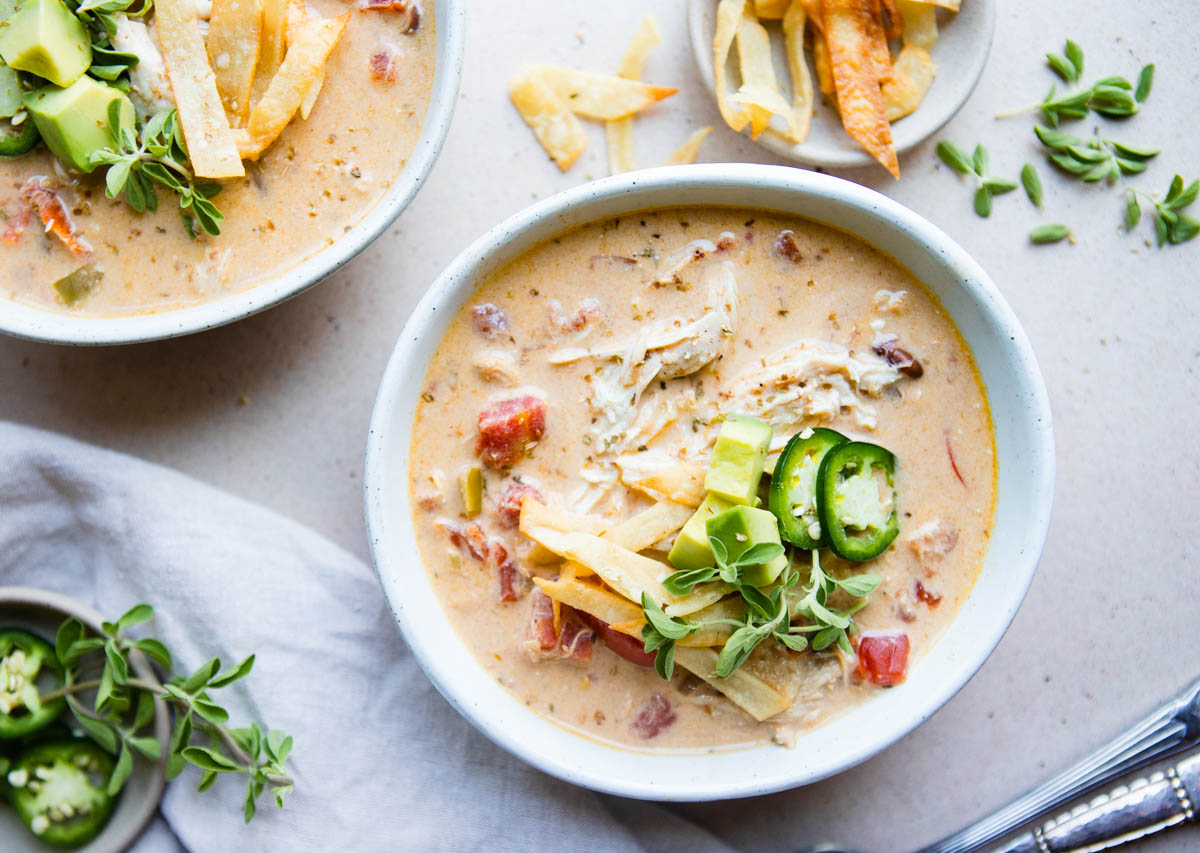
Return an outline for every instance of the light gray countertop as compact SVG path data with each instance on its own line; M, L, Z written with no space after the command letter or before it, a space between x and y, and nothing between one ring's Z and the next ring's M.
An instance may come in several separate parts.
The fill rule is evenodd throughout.
M1144 61L1159 64L1155 90L1139 116L1125 123L1103 123L1107 136L1162 146L1163 152L1134 184L1161 193L1175 172L1200 176L1200 30L1191 4L1152 0L1136 4L1003 0L991 59L977 91L941 135L966 146L987 142L995 171L1015 177L1024 161L1036 160L1046 187L1045 214L1038 214L1020 192L998 199L989 221L973 215L970 188L935 158L932 140L900 158L905 178L896 184L878 168L843 175L886 192L934 221L976 256L1011 302L1032 339L1050 390L1058 445L1058 483L1053 523L1039 574L1007 637L969 685L919 730L875 759L824 784L733 805L688 806L680 809L741 847L782 849L826 839L864 850L901 850L931 839L1000 804L1087 749L1198 675L1187 644L1200 636L1200 454L1197 368L1200 364L1200 242L1159 250L1147 246L1148 221L1132 237L1120 232L1121 190L1067 181L1038 159L1030 117L996 121L995 112L1038 100L1052 80L1040 57L1071 35L1087 50L1087 78L1115 72L1133 78ZM660 162L695 126L714 124L701 160L776 162L764 150L724 129L693 64L685 33L683 1L472 3L463 91L448 142L426 186L399 222L362 256L318 288L272 311L223 329L172 342L85 351L0 339L0 414L172 466L291 516L366 558L361 492L363 449L374 393L393 343L419 294L462 247L500 219L556 191L606 173L602 128L589 124L591 143L580 163L564 176L547 160L507 100L504 82L524 59L613 70L644 9L654 10L666 37L647 65L647 80L680 86L681 92L636 125L641 162ZM1038 221L1062 221L1074 227L1078 243L1032 248L1024 235ZM1194 827L1168 833L1140 849L1180 851L1200 846L1200 832ZM1097 125L1090 120L1071 126L1085 136Z

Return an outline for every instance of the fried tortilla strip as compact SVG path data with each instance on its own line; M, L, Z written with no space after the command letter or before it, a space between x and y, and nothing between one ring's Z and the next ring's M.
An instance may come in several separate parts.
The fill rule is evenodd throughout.
M215 74L210 67L193 0L161 0L156 5L155 17L157 34L194 172L198 177L218 179L244 176L245 171L217 89Z
M569 107L572 112L582 117L600 120L609 120L631 115L676 93L676 88L657 86L636 80L565 67L544 64L533 66L529 72L543 80Z
M775 20L783 18L791 3L791 0L754 0L754 15L760 19Z
M737 45L742 84L730 99L743 105L750 115L751 137L756 140L769 124L773 114L781 116L788 124L787 138L795 140L796 134L795 121L791 108L780 93L772 59L770 39L766 29L753 16L746 14L739 23L737 31Z
M681 462L667 466L648 467L642 464L645 454L632 453L623 455L615 460L623 484L657 500L669 500L694 508L699 506L705 497L704 481L706 472L704 466Z
M961 0L912 0L912 2L917 2L926 5L936 6L944 8L954 12L960 11L961 5Z
M262 0L262 23L259 68L263 75L273 75L282 61L285 50L285 29L288 0Z
M898 0L898 9L904 21L904 43L923 48L927 51L931 51L938 37L938 29L936 15L936 7L928 3L915 0Z
M638 605L600 587L574 579L560 579L556 581L550 581L534 577L533 582L548 596L553 600L589 614L608 624L624 623L636 620L641 623L641 609Z
M818 32L812 43L813 63L821 93L836 103L836 92L828 49L822 35Z
M288 0L285 16L285 43L290 44L296 40L301 26L311 19L306 6L305 0ZM326 71L323 67L316 79L309 85L302 98L299 110L302 120L307 120L315 104L326 78Z
M627 519L601 535L606 540L632 551L641 551L678 532L691 517L694 511L692 507L667 500L663 500Z
M700 147L707 136L713 130L712 126L706 126L693 132L670 156L663 165L672 165L689 164L695 162Z
M744 618L744 606L740 596L728 596L694 613L689 620L702 622L724 619L735 619L740 620ZM703 647L722 646L732 633L732 627L725 625L705 626L696 633L675 642L677 646L694 647Z
M611 526L594 516L554 509L535 499L527 498L521 502L519 522L521 528L530 525L546 527L563 532L584 532L599 536Z
M237 124L244 123L250 111L251 91L260 51L263 13L261 0L213 0L208 33L205 39L207 52L216 80L216 85L226 112Z
M244 157L255 159L278 138L299 109L305 94L322 73L330 55L340 39L350 17L350 12L332 18L310 18L296 28L295 41L289 45L283 62L269 84L266 91L251 112L246 128L246 140L239 140L239 146L245 143L241 153Z
M716 676L717 652L709 648L682 647L677 642L675 652L675 662L708 683L760 722L778 714L791 705L791 700L762 679L751 673L748 666L744 665L725 678Z
M661 32L654 18L648 15L641 23L618 68L618 76L625 79L638 80L642 77L645 62L649 54L661 41ZM633 151L633 116L627 116L610 120L606 124L606 134L610 173L615 174L634 170L636 166Z
M697 613L718 602L732 591L733 587L726 583L718 581L702 584L697 586L685 596L664 604L664 610L668 615L682 617Z
M913 112L920 104L935 78L936 68L928 52L923 48L910 44L904 44L896 60L892 79L883 84L882 89L886 115L889 121L894 121Z
M905 26L905 22L897 4L899 0L881 0L880 4L884 13L886 14L886 24L885 35L888 40L894 40L902 38Z
M890 125L885 113L876 64L876 42L883 39L882 28L870 15L871 0L822 0L823 30L828 51L843 124L848 134L857 141L896 178L900 177L898 159L893 145Z
M744 108L733 106L727 84L727 64L747 0L720 0L717 9L713 51L714 85L718 107L724 121L734 132L740 132L750 121L750 111Z
M807 14L804 4L798 0L794 0L788 7L782 22L792 88L792 110L794 118L793 131L796 143L803 142L808 135L815 106L812 80L805 56L804 40L807 18Z
M544 149L564 173L572 166L587 145L587 137L578 119L565 102L541 77L526 72L510 81L509 93L511 100Z
M876 62L876 80L881 83L891 77L892 65L892 59L884 27L884 18L882 8L882 0L866 0L867 12L866 23L867 41Z
M661 605L673 603L680 600L668 593L662 586L662 582L670 572L670 566L623 548L594 535L583 533L564 533L551 528L521 523L521 533L566 558L583 564L601 577L613 590L634 602L640 602L642 593L647 592L652 599Z

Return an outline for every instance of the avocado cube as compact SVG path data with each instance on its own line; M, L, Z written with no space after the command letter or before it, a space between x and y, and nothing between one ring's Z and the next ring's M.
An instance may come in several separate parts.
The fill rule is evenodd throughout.
M770 511L742 505L733 507L710 518L706 523L706 534L720 540L725 546L730 561L734 561L750 548L764 542L782 544L776 518ZM777 579L789 562L785 553L766 563L743 567L739 573L743 583L757 587L766 587Z
M85 75L64 89L49 86L24 94L24 104L51 152L72 168L82 172L91 172L95 167L88 162L91 152L110 147L112 143L107 129L109 104L118 100L121 126L133 129L135 118L132 103L123 92Z
M16 72L0 60L0 118L9 118L16 114L22 107L22 94Z
M754 505L773 431L770 425L759 419L742 415L730 415L724 421L718 435L705 480L705 490L734 504Z
M708 495L697 510L680 531L668 556L669 562L678 570L691 570L713 566L715 562L713 554L707 538L706 523L708 519L732 507L731 503L712 495Z
M0 26L0 56L8 66L43 78L61 87L66 87L80 78L91 64L92 54L90 39L80 19L60 0L24 0L19 9Z

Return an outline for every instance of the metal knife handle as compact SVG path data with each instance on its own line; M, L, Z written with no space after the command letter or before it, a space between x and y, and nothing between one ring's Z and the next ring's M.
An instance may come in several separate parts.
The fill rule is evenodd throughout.
M1073 851L1093 853L1136 840L1176 825L1196 819L1196 792L1200 790L1200 754L1193 754L1176 766L1139 779L1093 799L996 849L993 853L1069 853Z
M999 839L1032 820L1063 805L1079 796L1152 761L1163 758L1200 743L1200 681L1197 681L1169 702L1100 748L993 814L941 841L922 849L919 853L967 853Z

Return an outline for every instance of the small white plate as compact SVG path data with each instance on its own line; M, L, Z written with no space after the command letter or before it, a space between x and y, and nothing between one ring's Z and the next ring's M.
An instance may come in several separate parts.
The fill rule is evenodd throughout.
M996 18L996 0L963 0L961 12L938 9L939 37L931 53L937 68L936 78L921 104L913 113L892 124L895 151L902 153L920 143L947 123L965 102L980 78L990 50ZM759 136L758 143L780 156L808 165L831 167L854 167L872 165L876 161L846 133L836 110L824 102L817 91L817 103L809 134L805 141L794 145L768 131ZM693 53L703 79L715 97L712 50L717 0L688 0L688 24ZM786 85L790 79L782 39L777 23L769 21L777 78Z

